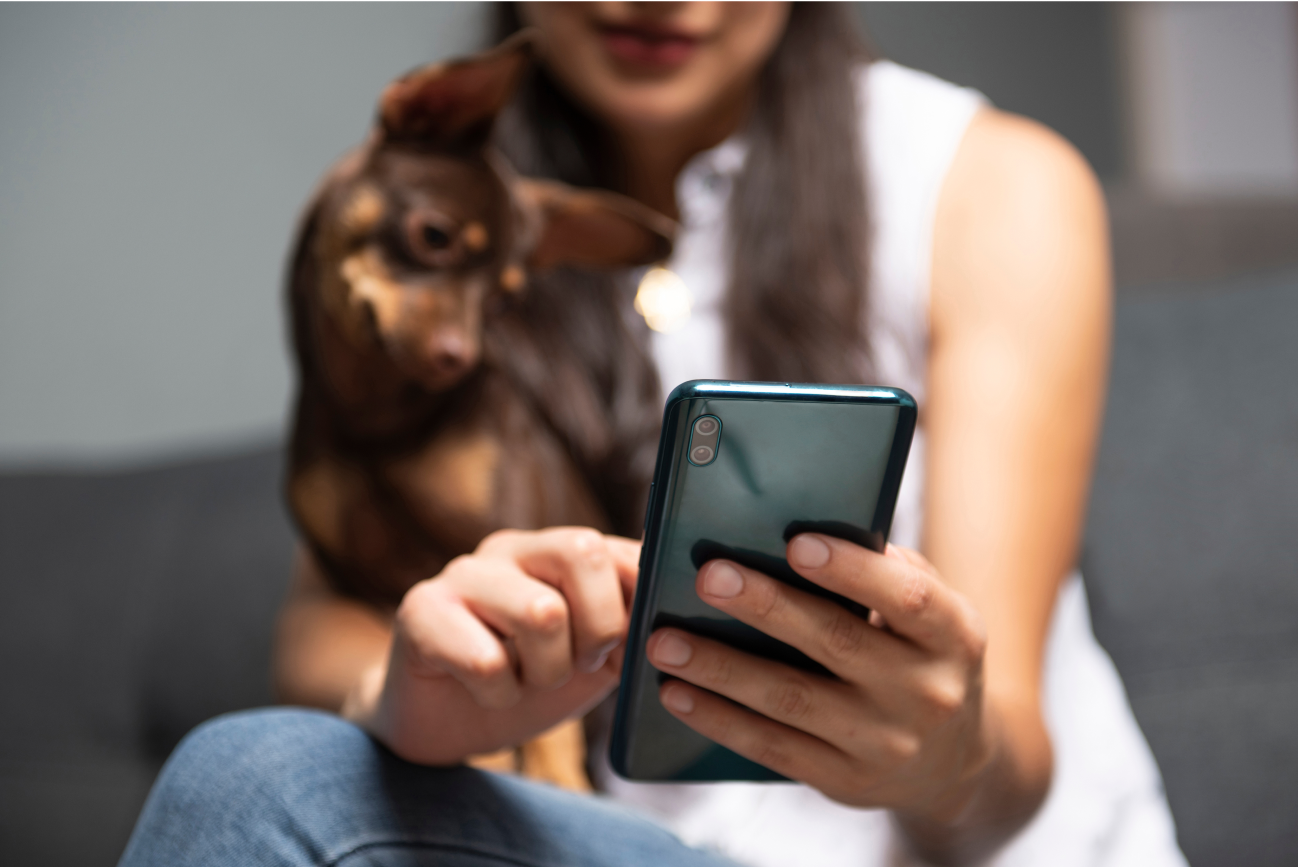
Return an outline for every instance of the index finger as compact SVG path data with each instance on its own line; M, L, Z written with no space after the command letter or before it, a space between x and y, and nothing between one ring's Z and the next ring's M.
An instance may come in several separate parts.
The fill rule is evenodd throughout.
M787 560L794 571L816 584L878 612L884 617L891 631L934 651L977 646L977 621L968 603L943 582L926 562L900 555L881 554L844 540L806 532L791 539L786 550Z
M619 581L622 586L625 604L629 608L634 597L636 586L638 581L640 560L642 545L640 541L618 536L605 535L605 539L618 574Z
M503 534L489 546L509 554L524 572L559 589L567 600L571 616L574 660L579 670L590 671L598 669L610 653L625 637L628 620L627 605L623 590L621 563L626 557L600 533L590 528L565 527L533 532L514 532Z

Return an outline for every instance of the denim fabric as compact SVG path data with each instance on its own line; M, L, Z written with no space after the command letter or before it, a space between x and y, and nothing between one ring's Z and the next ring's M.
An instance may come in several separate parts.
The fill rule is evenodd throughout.
M265 710L225 716L199 727L180 744L155 783L119 867L214 865L317 865L410 867L415 865L553 867L678 864L690 867L723 867L732 863L686 846L666 830L599 798L576 795L512 777L463 768L428 768L401 761L352 725L328 714L301 710Z

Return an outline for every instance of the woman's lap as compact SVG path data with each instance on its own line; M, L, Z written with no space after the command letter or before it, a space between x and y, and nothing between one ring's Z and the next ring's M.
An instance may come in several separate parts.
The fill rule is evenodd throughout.
M203 725L183 741L164 768L146 804L120 867L210 865L317 865L407 867L431 864L460 867L508 864L525 867L674 864L720 867L730 862L687 847L667 831L612 804L511 777L464 768L425 768L398 759L355 727L331 715L303 710L266 710L226 716Z

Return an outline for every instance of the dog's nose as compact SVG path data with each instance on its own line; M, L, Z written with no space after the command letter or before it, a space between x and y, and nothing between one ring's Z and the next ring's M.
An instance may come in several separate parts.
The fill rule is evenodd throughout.
M443 376L451 376L460 374L467 369L469 365L467 357L461 354L450 352L440 352L433 357L431 363L435 372Z
M467 372L476 361L476 353L470 341L463 335L456 333L441 333L426 343L425 360L430 372L436 379L448 381L458 378Z

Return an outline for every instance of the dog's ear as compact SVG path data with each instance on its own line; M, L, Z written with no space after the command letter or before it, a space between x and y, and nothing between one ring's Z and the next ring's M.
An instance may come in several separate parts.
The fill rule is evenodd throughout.
M576 189L557 182L518 177L514 182L516 196L535 227L534 241L524 255L528 268L538 270L564 265L598 267L611 267L650 264L670 256L676 225L672 220L627 197L596 190Z
M389 140L420 140L441 143L485 143L495 118L508 101L533 54L533 37L527 30L513 36L495 48L476 56L419 68L388 85L379 100L379 127L382 135Z

